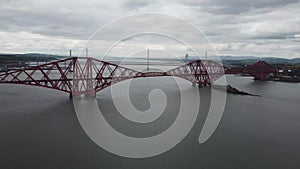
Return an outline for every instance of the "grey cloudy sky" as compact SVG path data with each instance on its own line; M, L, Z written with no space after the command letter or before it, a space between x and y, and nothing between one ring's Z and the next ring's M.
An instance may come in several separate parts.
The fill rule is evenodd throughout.
M57 54L66 54L71 47L76 55L85 45L86 40L90 38L93 33L106 24L121 17L148 12L157 12L180 17L193 24L203 32L210 40L220 55L267 56L292 58L300 56L300 0L175 0L114 0L110 1L96 0L0 0L0 53L20 53L35 52ZM202 37L185 27L191 26L181 21L168 21L157 17L136 18L129 21L124 21L107 28L92 38L92 42L88 46L93 54L105 52L116 40L121 35L120 31L133 34L139 31L140 25L147 27L147 31L155 30L157 32L169 32L176 38L189 38L194 47L201 46L202 51L206 50ZM189 50L184 46L167 37L158 38L154 35L143 35L129 40L116 46L117 50L111 55L134 55L146 48L171 51L174 55L180 55Z

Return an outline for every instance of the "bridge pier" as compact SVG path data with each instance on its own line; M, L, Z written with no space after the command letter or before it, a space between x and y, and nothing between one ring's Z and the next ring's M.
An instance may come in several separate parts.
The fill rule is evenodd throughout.
M204 83L203 85L204 87L208 87L212 85L209 83Z
M192 85L193 87L198 86L200 88L210 86L210 84L209 83L205 84L207 83L202 84L194 82L192 82Z
M266 79L259 77L258 77L255 76L254 79L256 81L262 81Z
M200 88L204 87L208 87L211 86L211 83L197 83L193 82L192 85L193 87L198 86Z
M87 98L87 97L90 98L96 98L96 92L91 93L85 94L84 93L84 97Z

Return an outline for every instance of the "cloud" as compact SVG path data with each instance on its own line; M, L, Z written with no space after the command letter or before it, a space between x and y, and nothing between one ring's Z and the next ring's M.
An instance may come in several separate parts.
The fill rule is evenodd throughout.
M126 0L126 3L125 1L124 6L131 10L136 10L144 7L149 5L150 3L151 5L151 1L149 0Z
M76 1L68 0L45 0L41 1L31 0L3 0L0 4L0 9L1 13L0 18L0 53L6 52L11 53L38 52L58 54L71 48L79 52L84 46L85 41L99 28L115 19L129 15L145 12L159 12L181 17L192 23L207 35L221 54L246 55L262 55L286 57L300 57L300 52L297 46L300 40L300 20L299 16L300 4L299 0L246 0L242 1L238 0L188 0L184 1L176 0L117 0L113 1L91 0L80 0ZM188 25L183 22L167 21L162 18L141 17L137 17L134 21L124 24L120 22L111 29L101 33L94 37L97 43L98 48L106 48L114 41L119 38L122 32L129 32L133 33L137 31L142 27L146 27L150 30L173 34L179 38L186 37L190 42L199 43L198 46L202 46L199 36L189 30ZM184 55L185 48L165 38L161 39L149 36L139 36L126 42L121 49L126 50L150 46L161 45L173 45L173 50L178 52L177 55ZM176 47L183 50L175 50Z

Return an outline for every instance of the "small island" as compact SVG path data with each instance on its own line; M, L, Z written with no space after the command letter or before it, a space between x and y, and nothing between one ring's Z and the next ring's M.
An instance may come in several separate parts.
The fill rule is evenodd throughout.
M260 95L256 95L248 93L244 91L239 90L235 88L230 85L213 85L212 87L215 89L223 91L227 91L225 92L229 93L243 95L255 96L260 97Z

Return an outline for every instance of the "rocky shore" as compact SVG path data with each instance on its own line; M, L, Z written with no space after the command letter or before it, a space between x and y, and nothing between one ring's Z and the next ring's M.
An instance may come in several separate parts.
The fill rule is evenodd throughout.
M259 97L261 95L256 95L248 93L244 91L239 90L235 88L230 85L213 85L212 87L215 89L223 91L227 91L225 92L229 93L242 95L257 96Z

